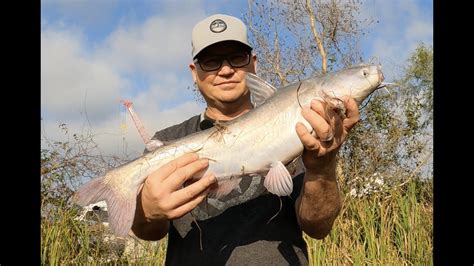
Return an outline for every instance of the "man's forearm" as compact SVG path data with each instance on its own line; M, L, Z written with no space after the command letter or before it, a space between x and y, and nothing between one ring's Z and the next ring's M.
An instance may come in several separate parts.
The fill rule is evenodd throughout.
M139 238L145 240L152 241L156 241L162 239L168 233L169 227L169 221L165 219L164 220L148 221L143 220L139 221L135 220L132 227L132 232Z
M299 196L296 201L295 206L298 222L303 231L312 238L321 239L325 237L331 230L333 223L341 208L341 201L336 176L336 161L334 157L330 162L321 165L321 167L314 167L315 170L308 170L305 174L303 185Z

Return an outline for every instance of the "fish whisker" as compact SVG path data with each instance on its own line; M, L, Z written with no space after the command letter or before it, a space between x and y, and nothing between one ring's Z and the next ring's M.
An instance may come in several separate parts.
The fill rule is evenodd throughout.
M382 82L376 89L379 89L389 87L399 87L401 86L397 83Z
M364 105L361 107L360 106L360 110L364 109L368 104L370 101L373 95L374 94L370 94L368 99L366 100Z

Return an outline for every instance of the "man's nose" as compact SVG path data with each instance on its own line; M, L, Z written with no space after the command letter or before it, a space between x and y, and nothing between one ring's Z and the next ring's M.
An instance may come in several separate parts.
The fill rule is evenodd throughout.
M219 71L219 74L224 75L226 75L231 74L235 72L234 68L230 65L226 59L224 59L222 63L222 65Z

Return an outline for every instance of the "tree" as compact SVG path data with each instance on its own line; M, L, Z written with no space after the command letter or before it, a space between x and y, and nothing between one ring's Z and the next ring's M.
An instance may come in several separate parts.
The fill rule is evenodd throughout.
M249 7L245 20L249 26L249 38L254 45L258 55L258 74L277 87L284 85L290 82L352 65L361 61L360 52L358 42L361 34L365 34L368 25L372 24L372 19L358 19L361 7L361 1L323 1L301 0L292 1L257 0L249 2Z
M67 141L52 141L42 134L42 140L46 143L41 150L41 205L42 217L48 217L48 213L55 208L71 207L73 205L70 199L77 188L86 180L94 178L103 174L106 170L124 163L130 159L125 156L103 156L101 150L95 142L94 137L90 132L70 135L68 128L66 124L61 123L59 127L63 132L66 137Z
M361 120L353 130L350 135L340 154L343 164L343 171L346 175L346 181L360 177L361 182L367 181L363 177L368 177L373 173L382 174L387 182L392 184L402 183L411 178L428 179L432 177L432 140L433 92L433 49L422 44L417 47L408 60L400 79L396 81L399 87L390 89L390 94L378 92L370 99L366 107L361 110Z
M362 5L361 1L312 0L279 1L271 0L250 0L247 14L245 19L249 28L249 38L259 56L257 67L258 74L276 87L281 87L289 83L363 62L358 44L360 37L368 32L368 26L374 22L373 18L364 19L359 16ZM426 177L431 176L430 161L432 150L431 138L432 118L432 49L421 44L409 59L400 79L395 81L401 87L390 89L390 93L376 92L361 108L361 122L355 127L341 150L339 168L344 184L354 179L363 182L365 177L371 177L376 173L392 183L401 182L406 178L422 175Z

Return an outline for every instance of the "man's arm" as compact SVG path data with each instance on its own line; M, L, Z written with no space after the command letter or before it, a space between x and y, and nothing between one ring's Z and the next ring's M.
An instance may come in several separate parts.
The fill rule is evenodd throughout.
M141 239L150 241L154 241L162 239L169 231L169 220L164 217L160 219L160 218L153 219L146 216L143 208L142 199L142 193L141 191L137 197L137 203L134 221L132 227L132 231L135 235Z
M137 207L132 228L133 233L138 237L145 240L158 240L164 237L168 233L170 220L181 217L196 207L199 203L203 201L209 192L209 188L215 183L216 179L213 175L206 176L191 184L183 187L184 183L192 178L194 174L208 167L208 159L199 159L197 154L193 153L189 153L169 162L147 177L137 198Z
M309 132L304 125L300 124L296 125L296 130L299 137L305 147L303 154L303 160L306 170L300 194L295 203L296 215L300 226L304 232L312 238L321 239L328 235L333 225L335 219L339 213L342 205L336 177L336 156L339 149L346 138L348 131L358 122L359 118L358 106L352 98L345 101L346 113L346 118L342 119L336 112L328 107L327 104L317 101L313 101L310 108L303 108L302 115L309 122L313 128L313 132Z

